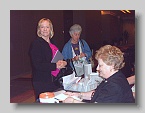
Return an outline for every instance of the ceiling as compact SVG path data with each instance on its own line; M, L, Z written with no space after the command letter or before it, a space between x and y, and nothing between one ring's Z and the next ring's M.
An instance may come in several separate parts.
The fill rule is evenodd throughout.
M130 10L129 9L130 13L126 13L128 12L124 13L120 10L102 10L106 13L107 11L107 15L109 11L109 14L116 16L123 19L134 18L135 18L135 10ZM125 10L124 9L124 11L125 11Z
M114 13L115 13L115 15L120 17L123 18L135 18L135 10L128 10L131 12L129 13L126 12L126 13L121 12L121 10L109 10Z

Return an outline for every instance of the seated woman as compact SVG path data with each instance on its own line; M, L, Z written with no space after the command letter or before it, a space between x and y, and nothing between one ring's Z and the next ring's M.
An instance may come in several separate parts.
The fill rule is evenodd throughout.
M85 103L83 100L90 100L89 102L92 103L133 103L135 102L131 89L125 75L119 70L124 67L124 57L122 51L118 48L114 46L108 45L106 45L102 47L97 51L96 50L95 58L98 62L97 71L98 71L100 76L104 78L104 79L96 89L96 90L88 92L83 92L79 93L73 92L66 92L65 94L69 95L69 96L69 97L64 100L63 103ZM75 96L81 98L82 100L82 101L77 100L71 97L70 96Z

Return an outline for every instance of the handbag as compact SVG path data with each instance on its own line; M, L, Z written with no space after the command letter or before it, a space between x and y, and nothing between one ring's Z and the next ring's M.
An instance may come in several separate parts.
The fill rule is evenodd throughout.
M53 79L53 81L56 86L63 87L63 78L62 77L69 75L73 73L73 69L70 65L71 62L73 62L69 59L66 60L67 64L65 67L65 68L60 69L60 71L57 76Z

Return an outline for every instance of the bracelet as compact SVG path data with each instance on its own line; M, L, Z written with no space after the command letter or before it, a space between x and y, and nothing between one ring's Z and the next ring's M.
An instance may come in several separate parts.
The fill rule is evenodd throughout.
M73 104L75 100L74 97L72 102Z
M92 92L91 97L92 99L93 97L95 92L96 91Z
M82 92L81 94L80 92L78 97L79 97L81 100L83 96Z

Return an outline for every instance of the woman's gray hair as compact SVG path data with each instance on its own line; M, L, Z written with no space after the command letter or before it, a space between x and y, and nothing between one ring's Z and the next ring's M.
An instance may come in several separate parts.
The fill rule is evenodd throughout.
M81 35L82 30L81 26L79 24L75 24L72 26L71 27L69 31L70 35L71 35L76 32L80 33Z
M50 25L50 31L51 29L50 34L50 38L52 38L54 34L52 22L49 20L51 19L43 18L40 20L39 20L37 28L37 34L40 38L41 37L40 28L41 23L44 21L48 21Z

